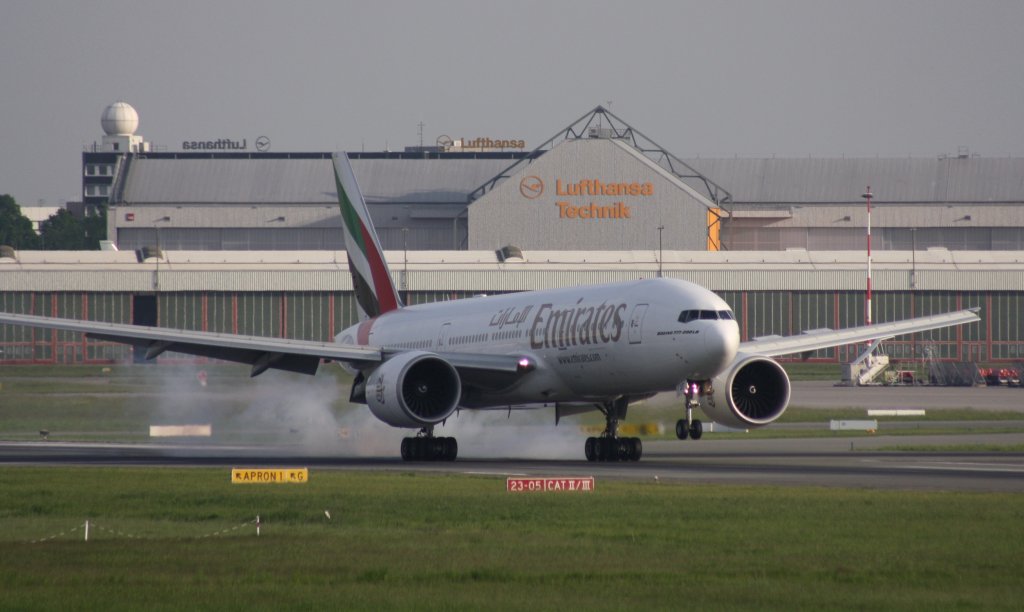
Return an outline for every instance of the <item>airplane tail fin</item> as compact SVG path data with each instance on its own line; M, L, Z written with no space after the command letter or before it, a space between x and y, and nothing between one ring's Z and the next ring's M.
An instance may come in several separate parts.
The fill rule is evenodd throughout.
M343 225L345 243L361 320L378 316L401 307L402 303L386 264L380 242L373 225L366 205L353 173L347 153L341 152L333 155L333 167Z

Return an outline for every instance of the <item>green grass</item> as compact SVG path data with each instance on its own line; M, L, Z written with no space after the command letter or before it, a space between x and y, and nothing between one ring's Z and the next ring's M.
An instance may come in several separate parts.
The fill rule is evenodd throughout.
M290 411L291 392L315 388L317 404L324 396L325 410L338 416L348 410L366 411L364 406L351 407L346 400L351 378L339 367L323 367L316 377L272 371L251 380L246 367L230 365L157 365L79 366L4 366L0 371L0 440L39 440L39 430L47 430L54 441L147 442L150 424L194 422L213 424L219 443L254 443L283 440L294 429L302 429L306 425L283 419L274 420L274 415ZM1024 413L962 409L931 411L924 417L879 418L881 432L905 435L1011 432L1024 430ZM752 438L862 436L870 434L852 432L834 433L826 428L831 419L866 419L865 410L857 408L820 409L796 406L788 409L776 426L752 431L747 434L713 434L716 438L739 437ZM674 439L674 422L683 415L678 403L669 393L630 407L627 423L663 422L666 432L646 438ZM1005 426L967 430L960 427L927 426L931 421L1019 421L1021 427ZM838 367L833 364L798 364L790 364L803 379L824 375ZM603 417L594 412L568 420L603 427ZM884 427L887 421L911 421L922 424L919 428L895 430ZM821 429L793 431L783 426L793 423L821 423ZM196 376L200 370L207 374L207 387L201 387ZM259 406L259 416L254 418L253 406Z
M228 469L0 468L0 609L285 609L549 609L555 607L595 610L707 608L716 609L1017 609L1024 598L1023 505L1020 495L678 485L598 480L595 493L505 494L503 478L314 471L307 485L230 485ZM87 544L79 531L42 543L29 542L80 525L87 517L96 523ZM202 536L252 521L257 513L263 519L261 538L251 525L212 538Z
M162 365L81 366L2 366L0 375L0 439L11 440L39 439L41 430L50 431L50 440L71 441L139 442L149 440L149 425L156 424L191 422L214 423L224 442L259 442L261 431L287 431L295 425L267 421L269 415L289 410L291 397L308 389L325 408L336 413L348 408L347 391L352 379L338 367L324 367L314 378L275 370L250 380L248 367L228 365L181 366ZM199 384L199 371L206 373L207 386ZM253 418L253 406L259 406L260 418Z
M842 377L841 365L837 364L831 364L812 362L790 361L783 361L782 364L791 380L796 381L840 381Z

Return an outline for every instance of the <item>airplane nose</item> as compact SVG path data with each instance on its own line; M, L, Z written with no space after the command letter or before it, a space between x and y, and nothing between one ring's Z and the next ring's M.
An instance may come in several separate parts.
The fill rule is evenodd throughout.
M704 346L707 357L706 366L709 371L709 377L715 375L725 369L735 358L739 345L739 332L737 322L722 320L707 326L705 337Z

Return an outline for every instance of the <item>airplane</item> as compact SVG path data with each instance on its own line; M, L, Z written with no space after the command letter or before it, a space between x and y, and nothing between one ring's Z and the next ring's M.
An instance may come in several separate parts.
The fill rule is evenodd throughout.
M386 264L380 242L345 152L333 155L333 167L348 258L360 320L328 342L237 335L2 313L0 323L83 332L87 337L133 345L150 359L171 351L252 365L251 377L271 368L314 375L321 362L338 362L355 375L349 400L366 405L376 418L394 427L419 430L401 441L401 459L408 461L452 461L458 456L457 440L434 435L434 429L463 410L554 409L556 424L562 417L598 409L607 422L602 434L585 439L584 454L588 461L637 461L643 456L641 439L618 436L618 425L631 403L672 390L684 398L685 416L675 424L678 439L701 439L704 425L692 413L699 406L707 417L723 425L747 429L766 426L784 414L790 399L790 381L783 367L773 358L979 321L976 309L840 330L819 330L787 337L772 336L743 342L731 307L712 291L691 282L659 277L615 283L524 292L408 306L403 304Z

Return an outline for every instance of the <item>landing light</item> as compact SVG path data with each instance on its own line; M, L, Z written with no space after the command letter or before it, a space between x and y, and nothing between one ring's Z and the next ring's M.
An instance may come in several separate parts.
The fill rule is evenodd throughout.
M526 373L532 371L535 367L533 360L527 357L522 357L518 360L517 367L517 371L520 373Z

